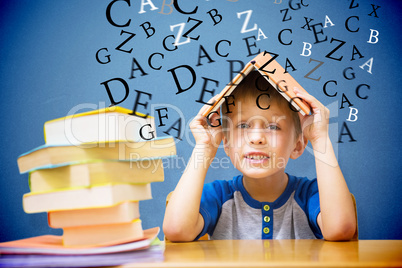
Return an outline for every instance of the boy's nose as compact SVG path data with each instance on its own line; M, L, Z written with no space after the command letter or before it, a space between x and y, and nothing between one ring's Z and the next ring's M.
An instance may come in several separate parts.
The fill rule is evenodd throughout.
M248 131L248 136L247 134L250 143L254 145L262 145L266 144L266 138L262 129L255 129Z

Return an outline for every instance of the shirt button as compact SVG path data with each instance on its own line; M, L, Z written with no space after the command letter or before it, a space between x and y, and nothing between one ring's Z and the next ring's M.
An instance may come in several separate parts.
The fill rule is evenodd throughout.
M270 206L268 205L264 205L263 209L266 211L268 211L270 208Z
M267 227L266 226L263 230L264 233L267 234L270 232L270 229Z
M265 222L269 222L270 221L270 217L269 216L265 216L264 219Z

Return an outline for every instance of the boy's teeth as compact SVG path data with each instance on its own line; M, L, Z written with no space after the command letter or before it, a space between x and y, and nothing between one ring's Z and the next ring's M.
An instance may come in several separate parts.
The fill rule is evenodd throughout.
M266 156L258 155L248 155L250 156L246 156L246 158L258 160L268 158Z

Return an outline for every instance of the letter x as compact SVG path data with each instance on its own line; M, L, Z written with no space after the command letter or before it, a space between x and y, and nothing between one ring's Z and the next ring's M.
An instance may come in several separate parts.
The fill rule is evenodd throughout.
M370 15L374 13L374 16L377 18L379 18L377 15L376 11L379 7L380 9L380 6L376 6L372 4L371 5L373 9L373 11L369 14L367 15L372 16Z
M306 24L300 28L305 29L305 26L309 27L306 29L310 31L311 31L309 23L314 20L306 17L304 17L306 22Z

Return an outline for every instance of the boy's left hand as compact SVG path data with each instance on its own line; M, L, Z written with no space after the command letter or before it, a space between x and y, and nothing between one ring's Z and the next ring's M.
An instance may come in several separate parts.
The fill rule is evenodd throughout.
M311 95L307 93L300 91L296 89L294 91L297 97L299 97L305 101L312 109L312 114L303 116L299 113L300 120L303 133L304 137L305 137L313 144L321 139L326 139L328 136L328 131L329 117L330 111L324 105Z

